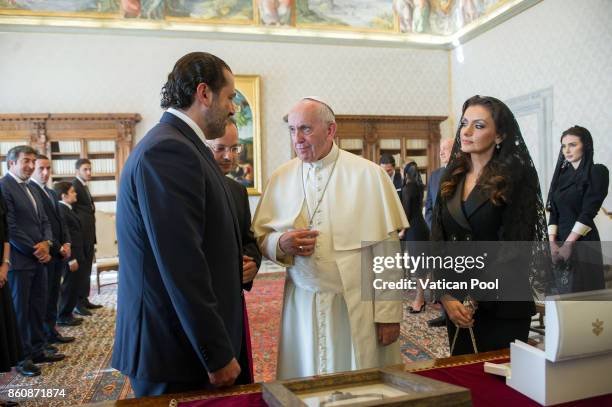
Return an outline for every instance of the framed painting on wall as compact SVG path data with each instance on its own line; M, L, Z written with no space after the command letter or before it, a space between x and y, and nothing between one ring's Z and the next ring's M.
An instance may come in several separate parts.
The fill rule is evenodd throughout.
M235 75L235 82L236 94L234 101L236 108L236 112L234 116L238 129L239 137L239 143L244 146L238 158L237 166L228 176L247 187L249 195L260 195L262 191L261 156L261 123L260 119L261 111L260 88L260 77L255 75Z

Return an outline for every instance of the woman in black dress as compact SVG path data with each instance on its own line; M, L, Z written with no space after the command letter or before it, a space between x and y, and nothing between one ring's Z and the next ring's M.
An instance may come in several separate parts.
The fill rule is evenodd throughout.
M432 241L491 241L543 242L547 240L545 214L536 171L513 114L506 105L497 99L476 95L465 102L450 161L441 179L440 190L434 210L432 226ZM499 273L501 290L509 281L513 290L520 294L521 301L501 301L496 299L502 292L492 292L487 301L471 301L475 306L475 312L464 301L465 291L444 290L439 295L448 316L447 321L449 343L455 343L452 355L471 353L475 351L469 329L461 329L455 338L457 328L472 328L477 352L506 348L516 339L527 341L531 317L535 312L535 305L532 299L529 275L532 257L518 252L508 254L514 243L505 243L497 253L512 260L511 267L506 267ZM436 278L458 276L453 270L436 270ZM494 257L498 262L486 270L498 271L499 257Z
M600 209L608 191L609 175L608 169L603 164L594 164L593 159L594 152L592 136L586 128L579 126L573 126L562 133L560 150L548 197L548 206L550 213L548 231L553 262L560 266L555 268L555 288L557 293L563 293L596 290L605 288L602 253L599 234L594 219Z
M403 231L401 238L404 248L412 255L419 255L422 251L422 245L416 244L410 242L429 241L429 229L423 217L423 211L424 185L416 163L410 161L404 168L404 177L401 192L401 202L410 226ZM420 283L417 284L415 300L408 308L410 313L419 313L424 310L425 304L424 291ZM424 276L421 273L416 275L421 281Z
M0 193L0 261L2 261L0 268L0 372L9 372L22 358L22 347L13 306L11 291L8 282L8 275L10 246L8 242L7 209L4 200Z

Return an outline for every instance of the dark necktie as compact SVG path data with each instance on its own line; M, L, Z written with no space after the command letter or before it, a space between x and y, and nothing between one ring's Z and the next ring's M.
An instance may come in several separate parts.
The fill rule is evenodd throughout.
M92 210L93 211L95 212L95 206L92 195L91 194L87 185L84 185L84 188L90 201Z
M38 214L38 210L34 196L29 188L28 184L25 182L19 183L20 187L21 186L28 197L33 206L36 213L37 214Z
M49 188L45 186L43 186L43 190L51 202L52 205L54 209L57 209L56 202L54 199L53 194Z

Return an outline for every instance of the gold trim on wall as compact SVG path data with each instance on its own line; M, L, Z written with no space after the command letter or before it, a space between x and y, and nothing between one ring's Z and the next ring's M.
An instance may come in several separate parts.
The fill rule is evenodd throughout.
M260 76L256 75L235 75L235 87L246 99L251 109L252 114L253 136L253 186L247 188L249 195L261 195L262 191L262 172L261 125L261 83Z

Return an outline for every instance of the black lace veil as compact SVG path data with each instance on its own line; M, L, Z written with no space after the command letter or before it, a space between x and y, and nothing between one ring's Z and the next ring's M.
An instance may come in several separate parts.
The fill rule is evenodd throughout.
M566 130L562 133L561 140L567 135L573 135L579 137L583 145L583 156L577 169L575 174L576 180L576 184L580 187L584 187L585 184L589 182L591 172L593 165L594 148L592 136L588 129L577 125L576 125ZM559 179L561 174L570 164L566 161L561 146L559 152L559 153L547 199L547 208L550 208L552 195L558 187Z
M497 132L503 136L503 141L497 146L489 165L496 162L509 182L509 197L506 204L501 241L532 242L532 260L529 273L532 286L538 295L544 292L550 276L547 265L548 237L545 211L537 172L517 122L511 110L501 101L493 97L476 95L464 102L461 118L469 106L478 105L486 107L492 114L495 121ZM460 133L461 125L458 125L450 159L445 171L441 178L440 185L450 180L457 169L464 154L461 150ZM446 200L439 192L435 205L433 215L431 237L434 241L444 240L441 211Z

